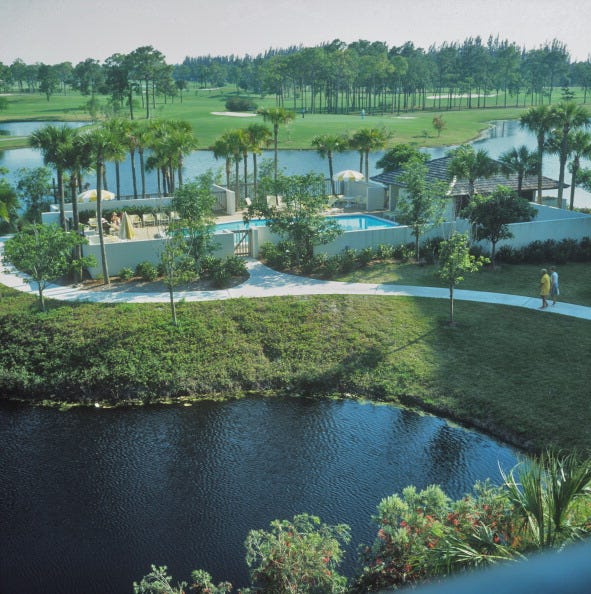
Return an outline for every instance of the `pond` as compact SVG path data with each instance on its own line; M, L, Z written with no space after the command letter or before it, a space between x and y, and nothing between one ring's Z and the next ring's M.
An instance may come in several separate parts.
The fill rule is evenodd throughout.
M0 591L4 594L123 594L150 569L150 564L166 565L177 580L188 578L192 569L205 568L218 581L229 579L235 586L248 583L243 544L249 529L267 528L272 519L287 519L304 512L317 515L327 523L348 523L353 530L344 568L348 576L354 572L358 544L371 542L375 531L370 520L380 500L412 483L420 489L437 482L453 497L461 497L479 479L499 480L499 466L507 470L516 463L516 452L482 435L448 424L440 419L385 405L303 398L252 399L223 403L197 403L192 406L153 406L121 410L75 409L67 412L0 404L0 484L2 551L0 558Z

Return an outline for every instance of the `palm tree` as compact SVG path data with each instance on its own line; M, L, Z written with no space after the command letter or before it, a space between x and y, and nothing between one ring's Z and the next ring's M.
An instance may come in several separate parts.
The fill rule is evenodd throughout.
M244 129L247 138L247 142L253 159L253 195L256 199L257 193L257 155L261 154L263 146L267 145L272 137L272 132L267 127L262 124L252 124Z
M238 208L240 203L239 165L243 155L243 152L248 145L247 137L243 129L239 129L226 131L221 137L228 153L227 152L226 158L228 163L228 154L235 165L235 180L234 187L236 203L236 208Z
M375 128L364 128L354 133L350 141L350 146L360 152L361 159L364 160L365 166L365 173L366 179L369 179L369 152L382 149L386 146L389 136L386 132Z
M323 134L314 137L311 143L322 158L327 158L329 167L329 176L333 196L336 195L336 191L333 166L333 156L334 152L342 152L347 149L349 145L347 136L341 135Z
M448 154L452 157L448 170L450 177L454 177L468 180L468 189L469 201L472 201L475 191L475 183L478 178L486 178L490 177L496 173L498 167L495 161L489 157L488 152L482 149L477 151L470 145L462 145Z
M128 121L120 118L113 118L105 121L102 125L104 129L108 132L112 139L113 145L113 151L109 159L115 163L116 183L116 194L118 200L121 195L120 191L121 187L120 180L120 163L125 160L126 151L129 141L129 132L130 126Z
M216 160L222 158L225 160L226 187L229 189L230 185L231 163L233 154L232 149L228 141L228 138L224 135L216 140L211 149Z
M48 125L37 130L30 135L29 142L31 147L39 149L43 153L44 164L49 165L54 167L56 171L59 196L60 224L67 231L67 226L65 216L65 202L63 177L64 165L61 156L63 147L69 145L76 133L75 130L64 125L60 127Z
M591 115L587 109L577 104L573 101L566 101L562 100L558 105L552 107L551 111L553 122L561 131L561 142L559 156L559 175L557 205L560 209L562 206L562 198L563 194L566 164L569 153L569 133L571 129L587 126L591 123Z
M517 182L518 180L517 192L518 196L521 196L523 180L524 176L532 175L537 172L538 164L538 157L537 153L529 151L527 146L523 145L519 147L511 149L502 154L499 158L501 172L506 175L517 174Z
M258 113L262 115L265 121L271 121L273 128L274 154L274 181L277 182L278 172L278 142L279 124L286 124L294 118L293 112L287 110L284 108L276 107L274 108L268 108L259 110Z
M574 197L578 174L580 170L580 158L591 158L591 133L581 130L577 130L571 133L571 137L569 144L571 151L572 160L570 165L571 179L569 210L574 210Z
M546 136L550 131L554 124L553 115L549 106L544 104L530 108L520 119L520 126L527 129L536 135L537 142L538 164L537 174L538 176L537 202L542 204L542 188L543 166L543 156L545 148Z
M106 161L111 159L118 154L121 149L118 138L111 133L107 128L101 127L92 130L83 137L83 141L91 155L96 167L96 185L97 197L96 208L97 224L99 236L102 266L103 279L106 285L110 284L104 238L104 232L102 222L102 180Z
M192 126L189 122L181 120L173 120L168 122L169 130L169 136L168 145L177 168L178 182L178 186L182 188L183 182L182 170L184 163L184 156L189 154L197 148L197 140L194 134Z
M525 461L508 474L502 473L505 485L509 492L509 496L517 511L523 519L525 531L534 547L539 548L559 546L570 540L577 539L581 528L586 519L581 511L585 506L578 508L578 502L584 499L588 501L591 482L591 463L587 460L582 460L575 452L565 455L550 451L541 455L538 460Z

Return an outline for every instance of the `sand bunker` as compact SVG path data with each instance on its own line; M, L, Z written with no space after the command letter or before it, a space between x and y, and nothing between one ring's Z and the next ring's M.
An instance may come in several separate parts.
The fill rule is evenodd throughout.
M212 115L224 116L239 117L256 117L257 113L255 113L233 112L211 112Z

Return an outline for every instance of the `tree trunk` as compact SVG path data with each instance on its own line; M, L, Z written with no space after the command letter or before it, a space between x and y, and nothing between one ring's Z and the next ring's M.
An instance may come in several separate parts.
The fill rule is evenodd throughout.
M137 180L135 160L135 149L130 149L130 159L132 179L134 200L138 198L137 189Z
M449 321L450 325L454 325L454 286L450 285L449 289L450 293L449 306L450 319Z
M103 278L104 283L110 285L107 261L104 238L104 231L102 221L102 179L104 164L97 162L97 226L99 234L100 249L101 255Z

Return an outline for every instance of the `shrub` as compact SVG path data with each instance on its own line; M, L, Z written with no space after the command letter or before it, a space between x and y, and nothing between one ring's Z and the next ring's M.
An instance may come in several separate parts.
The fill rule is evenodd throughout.
M357 256L356 250L348 248L341 252L338 256L340 266L340 271L344 273L348 273L355 269L356 266Z
M288 242L283 241L276 244L266 243L261 246L260 257L272 268L279 270L284 270L291 267L292 263L292 256L295 252L292 245Z
M228 111L240 112L247 111L253 111L257 109L257 105L251 100L247 98L239 97L232 97L226 101L225 106Z
M150 281L154 281L158 276L158 272L156 266L152 263L148 261L144 261L137 264L135 272L137 273L135 274L143 279L141 280Z
M224 266L230 276L244 276L248 274L246 266L244 259L237 256L229 256L224 263Z
M134 276L134 272L131 268L127 267L125 267L120 270L118 275L121 280L125 281L129 280Z
M382 260L386 260L394 258L395 249L393 245L389 244L379 244L375 250L377 259Z
M429 263L434 263L438 260L440 245L443 240L443 237L433 237L435 238L430 238L424 241L422 248L422 253L425 260Z
M357 258L358 263L362 267L366 267L371 261L375 259L375 254L374 249L370 247L366 247L359 251Z

